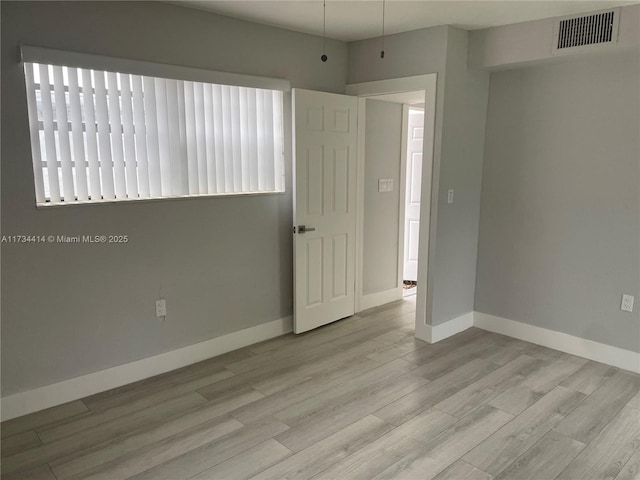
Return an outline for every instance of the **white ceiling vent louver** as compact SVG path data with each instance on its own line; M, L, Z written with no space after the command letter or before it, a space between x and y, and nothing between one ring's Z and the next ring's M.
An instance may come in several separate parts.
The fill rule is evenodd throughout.
M568 53L595 48L600 45L609 45L617 43L619 16L619 9L612 9L587 15L564 17L557 20L555 24L553 50L554 54Z

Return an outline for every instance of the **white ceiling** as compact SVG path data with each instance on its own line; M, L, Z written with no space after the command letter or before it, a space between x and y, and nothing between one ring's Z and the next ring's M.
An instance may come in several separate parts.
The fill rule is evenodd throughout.
M386 0L385 33L391 34L439 25L451 25L467 29L476 29L586 12L618 6L638 3L638 1L552 1L536 1L518 0L490 1L474 0L468 1ZM173 2L186 6L296 31L322 36L323 0L224 0L186 0ZM327 0L326 13L327 37L345 41L352 41L380 36L382 20L382 0Z

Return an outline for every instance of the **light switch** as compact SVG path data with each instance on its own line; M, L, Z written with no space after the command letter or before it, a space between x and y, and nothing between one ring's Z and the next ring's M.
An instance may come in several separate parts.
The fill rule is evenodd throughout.
M625 293L622 297L621 308L622 311L631 312L633 312L634 298L634 296L626 294Z
M379 179L378 184L378 191L381 192L392 192L393 190L393 179Z
M449 189L448 192L448 198L447 200L448 204L453 204L454 198L454 191L453 189Z
M166 317L167 313L166 306L166 300L164 299L159 299L158 301L157 299L155 303L156 307L156 316L159 318Z

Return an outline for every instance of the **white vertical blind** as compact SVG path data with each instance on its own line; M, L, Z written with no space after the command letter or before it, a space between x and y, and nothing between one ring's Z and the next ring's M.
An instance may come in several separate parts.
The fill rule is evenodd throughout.
M207 145L206 147L207 138L205 128L205 112L203 84L198 82L194 84L194 98L195 120L195 136L196 142L197 164L198 165L197 174L199 189L199 193L203 194L209 192L209 185L208 181L209 177L207 162Z
M102 193L100 174L100 168L98 148L94 99L94 92L92 80L92 74L90 70L81 70L82 80L82 102L84 117L84 124L86 132L86 153L89 169L89 194L91 199L97 199L101 197Z
M188 155L186 125L185 90L184 81L178 81L177 86L178 111L180 158L179 164L180 168L181 191L190 194L197 193L190 190L188 173Z
M155 82L154 78L144 77L143 81L144 89L144 117L147 135L146 140L149 169L150 197L160 197L162 194L160 172L160 165L159 142L158 125ZM137 132L136 137L141 133Z
M247 89L248 117L247 135L248 139L248 168L249 186L250 190L257 191L258 189L258 131L257 104L256 89Z
M63 77L62 67L57 66L53 66L53 73L55 100L55 112L57 131L58 144L61 162L63 193L64 197L68 198L74 195L74 190L73 173L69 135L69 131L67 111L67 106L65 96L65 89Z
M184 85L184 126L186 133L186 154L188 161L188 187L190 195L199 193L197 146L196 142L195 99L195 88L193 82L186 82Z
M170 138L167 100L166 83L163 79L155 78L156 102L156 109L158 124L158 142L160 155L160 170L161 196L171 196L172 190L170 153Z
M248 117L247 88L239 88L239 106L240 110L239 117L239 121L241 149L241 186L242 190L249 190L250 173L249 168L249 140ZM241 133L245 131L245 135Z
M231 194L284 191L283 123L283 96L281 91L160 78L25 62L25 76L37 204L60 204L193 195Z
M257 180L258 190L265 190L266 188L265 180L266 160L266 155L265 134L259 126L265 123L264 92L260 90L256 92L256 116L258 128L257 129L257 147L256 151L257 163Z
M130 76L126 75L120 75L121 85L121 98L123 126L124 144L124 157L126 177L126 193L134 198L139 196L137 169L135 150L135 135L133 115L132 94L130 80Z
M229 86L222 85L220 90L222 109L221 123L216 122L216 128L221 124L223 131L223 140L224 152L223 156L224 186L225 191L233 190L234 186L233 163L234 159L233 157L234 153L233 138L232 132L233 126L231 108L231 90Z
M47 65L39 65L39 75L43 121L44 137L44 148L46 161L47 167L46 174L49 197L52 202L60 202L61 198L58 174L57 158L51 92L51 87L49 79L49 69ZM34 161L34 165L38 162Z
M123 145L122 118L121 114L119 89L117 73L107 72L108 96L108 109L109 125L111 136L111 140L113 160L113 167L115 183L115 194L117 199L123 199L127 197Z
M224 135L225 127L223 119L222 93L220 85L211 85L212 95L211 102L213 106L213 115L210 128L214 131L214 137L212 143L214 150L212 154L212 158L215 171L215 180L216 184L215 188L217 192L226 192L225 179L225 169L224 158L228 149L225 146L225 140Z
M285 173L284 168L284 146L282 141L278 141L275 139L282 139L284 134L283 99L282 91L272 91L273 99L272 107L273 111L273 140L274 151L273 155L274 177L274 191L284 191L285 186L284 181L284 177Z
M172 195L180 195L182 191L182 176L180 152L179 113L178 108L177 85L177 81L173 80L166 81L167 103L167 119L169 136L170 154L169 159L170 167L171 189Z
M264 152L265 159L264 161L265 183L265 190L273 190L275 185L273 158L274 146L274 139L272 134L263 135L265 139ZM263 92L264 100L264 113L265 131L273 132L273 98L271 92Z
M95 86L95 100L97 129L99 152L99 161L100 175L102 182L102 198L107 199L114 199L115 195L113 171L113 160L111 152L111 146L110 129L107 102L107 94L105 80L105 72L97 71L93 71Z
M82 120L82 110L77 69L72 68L68 68L68 75L69 103L70 108L71 126L73 142L73 163L72 168L75 174L77 189L76 193L79 200L88 201L87 171L86 164L87 166L84 144L84 138Z
M240 103L239 88L230 88L230 111L231 135L231 140L233 153L232 156L231 163L233 171L233 190L242 190L242 159L241 142Z
M30 128L31 148L33 153L32 157L33 161L36 202L41 203L46 202L43 174L43 167L41 150L40 145L40 131L38 117L38 112L36 98L36 90L34 78L34 70L28 67L25 72L27 96L27 103Z
M273 90L273 128L274 142L273 140L274 159L273 163L275 167L275 172L274 172L276 181L275 190L279 192L284 192L284 177L285 173L284 162L284 99L280 90Z
M146 198L150 196L150 181L147 142L147 134L142 82L142 77L135 75L132 76L133 92L133 102L134 130L137 167L139 192L141 197Z
M206 157L208 190L211 192L218 192L218 185L215 156L217 152L216 141L220 135L219 128L217 131L214 127L213 89L213 85L203 84L204 108L204 127L206 144L205 157Z

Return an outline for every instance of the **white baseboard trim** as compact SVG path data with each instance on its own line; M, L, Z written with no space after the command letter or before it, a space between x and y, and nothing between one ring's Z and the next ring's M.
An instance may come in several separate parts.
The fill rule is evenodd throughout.
M401 286L400 288L395 288L372 294L364 295L361 297L360 304L360 311L362 311L399 300L403 299L403 290Z
M627 350L560 332L536 326L479 312L470 312L435 326L427 325L416 325L416 338L431 343L435 343L465 330L473 326L482 329L511 337L616 367L636 373L640 373L640 353Z
M636 373L640 373L640 353L627 350L574 336L564 333L512 320L478 312L474 312L473 325L479 328L550 348L613 366Z
M473 326L474 322L474 312L470 312L468 313L447 321L435 326L427 325L419 330L416 328L416 337L429 343L435 343L449 337L461 332Z
M5 397L1 398L1 417L3 421L45 409L147 378L195 363L262 341L279 336L292 331L292 317L289 316L208 340L175 350L125 364Z
M3 421L45 409L173 370L287 333L292 332L292 318L290 316L158 355L5 397L1 398L1 417ZM416 337L429 343L435 343L465 330L473 326L613 366L636 373L640 373L640 353L631 351L516 321L478 312L470 312L435 326L421 325L416 330ZM394 289L362 297L361 305L363 310L401 299L402 289Z

